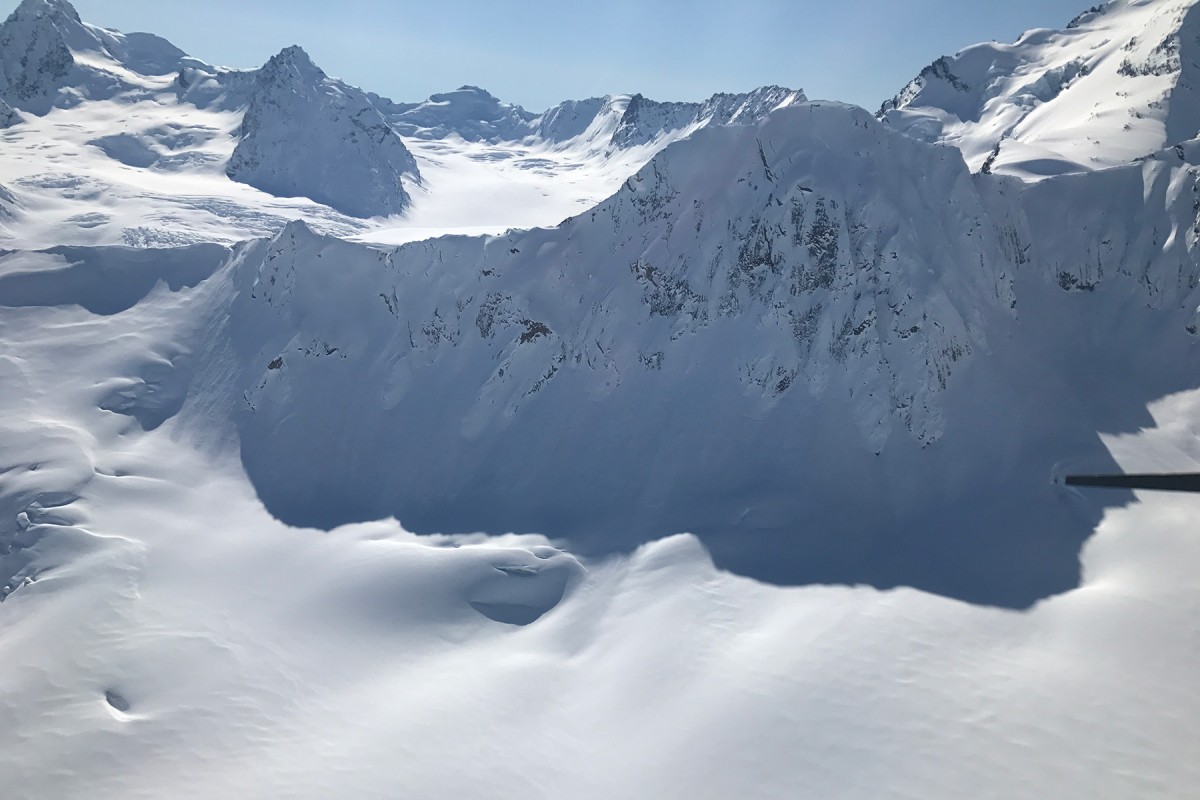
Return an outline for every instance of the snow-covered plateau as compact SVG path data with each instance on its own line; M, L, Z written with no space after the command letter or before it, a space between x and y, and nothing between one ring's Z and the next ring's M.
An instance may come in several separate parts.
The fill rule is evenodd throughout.
M1066 488L1068 472L1200 471L1200 0L1116 0L1084 12L1067 26L938 58L876 113L776 86L684 104L615 93L531 112L470 85L414 103L389 100L328 75L293 46L251 71L209 65L151 34L125 34L84 23L66 0L24 0L0 27L0 798L734 798L1189 798L1200 784L1200 497Z

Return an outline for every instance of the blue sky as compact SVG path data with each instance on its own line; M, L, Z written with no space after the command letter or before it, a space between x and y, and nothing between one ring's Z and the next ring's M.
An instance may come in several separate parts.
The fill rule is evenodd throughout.
M935 57L990 38L1008 42L1030 27L1060 27L1094 0L772 0L607 0L603 2L447 0L418 2L374 0L206 0L74 0L85 21L126 31L143 30L161 34L200 59L229 66L257 66L287 44L300 43L326 72L396 100L411 101L467 83L483 86L499 97L537 111L563 99L636 91L657 99L696 100L718 91L743 91L769 82L803 89L813 98L846 100L874 109Z

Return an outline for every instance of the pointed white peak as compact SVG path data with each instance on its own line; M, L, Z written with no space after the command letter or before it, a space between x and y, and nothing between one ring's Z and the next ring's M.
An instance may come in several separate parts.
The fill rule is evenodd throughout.
M25 0L0 26L0 96L13 105L21 107L31 105L44 112L43 106L48 107L51 97L69 76L75 61L67 39L78 41L87 34L73 8L68 4L54 0Z
M66 0L23 0L8 18L10 19L21 17L42 17L58 22L73 22L77 24L83 24L77 11L71 3Z
M420 181L416 162L381 112L361 90L326 75L299 46L291 46L276 54L254 76L239 134L241 138L225 170L231 179L248 184L275 196L306 197L355 217L385 216L403 211L410 201L401 179Z
M52 39L67 47L73 53L86 53L112 61L124 68L143 75L163 75L174 71L186 54L166 40L148 33L124 33L91 25L82 21L76 9L66 0L24 0L3 24L14 33L13 39L30 43L38 39Z
M295 219L288 222L272 239L272 244L275 248L286 246L294 247L329 239L316 231L303 219Z
M292 45L283 49L278 53L270 58L260 70L260 75L269 78L283 80L292 80L307 84L312 84L324 81L328 77L311 59L305 50L298 45Z
M1115 0L1086 10L1060 30L1032 29L1011 44L983 43L935 60L880 109L878 117L911 135L960 147L972 169L1034 178L1119 165L1195 136L1200 126L1200 17L1196 0Z
M759 122L768 114L778 109L806 102L807 98L802 90L796 90L775 85L770 85L757 88L747 93L717 93L703 103L698 113L698 118L710 124L753 124Z

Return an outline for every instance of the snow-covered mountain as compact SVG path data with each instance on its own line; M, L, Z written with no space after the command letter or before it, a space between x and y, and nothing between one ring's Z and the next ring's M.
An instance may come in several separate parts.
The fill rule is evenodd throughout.
M1158 360L1141 364L1142 382L1090 416L1048 397L1040 436L1030 441L997 397L1025 404L1011 389L1039 370L1058 397L1075 397L1058 376L1092 346L1069 327L1082 311L1158 331L1156 349L1182 360L1196 326L1196 172L1189 147L1167 150L1139 164L1033 184L998 175L971 175L957 148L922 142L894 123L776 87L694 103L657 103L635 95L567 103L535 117L472 86L405 108L327 77L299 48L288 48L255 72L214 68L190 57L135 95L25 117L2 135L29 148L5 167L4 222L15 250L30 250L75 228L100 234L120 224L125 245L228 244L247 228L272 240L238 246L234 256L182 271L228 282L229 347L239 379L221 384L249 476L272 512L291 523L324 526L394 514L417 530L538 530L577 537L577 546L602 550L664 531L694 530L744 571L781 581L823 579L911 585L1017 606L1074 583L1074 549L1096 520L1065 518L1053 501L1017 503L1052 451L1079 451L1101 426L1128 425L1146 401L1187 383ZM349 217L404 211L400 241L430 233L491 227L501 180L537 176L514 186L579 185L575 215L553 229L423 240L390 250L388 228L360 233L358 245L329 236L365 231ZM22 257L3 283L16 305L49 303L60 275L109 274L98 267L30 271ZM1002 566L1027 540L1000 545L1000 530L1019 527L1036 540L1051 526L1074 530L1036 570ZM990 494L1010 501L959 537L953 526L996 466L971 461L980 448L1007 454ZM226 175L280 194L307 194L324 205L292 201L265 214L246 201L182 196L183 191L231 191ZM50 131L78 131L53 147L90 156L78 173L42 173ZM744 556L724 538L733 531L766 536L800 558ZM526 473L521 469L537 440L590 458ZM80 26L68 5L25 3L14 18ZM1110 19L1147 22L1138 3L1085 15L1072 31ZM59 252L68 264L114 263L120 251ZM935 543L957 569L929 571L918 556ZM888 557L852 558L863 529L881 532L868 548ZM848 485L880 499L844 515ZM728 474L694 452L718 454L739 476L733 491ZM167 228L129 225L145 207ZM592 430L616 428L637 435L596 442ZM1128 349L1110 345L1114 368L1128 371ZM793 536L800 519L818 521L819 532ZM394 460L395 440L420 457ZM184 402L186 385L156 396ZM1032 330L1054 339L1054 348L1031 342ZM571 164L589 164L595 172L583 181ZM578 208L611 185L609 200ZM188 239L170 238L179 224L191 225ZM526 214L565 206L527 204Z
M878 115L892 125L922 139L949 143L961 149L971 169L1014 174L1030 178L1116 166L1195 137L1200 130L1200 12L1194 0L1114 0L1081 13L1063 30L1029 30L1014 44L983 43L935 61L882 107Z
M935 63L879 114L774 87L687 104L614 94L531 113L469 85L416 104L391 102L326 75L296 46L254 71L215 67L161 42L86 26L64 0L25 0L0 34L0 484L0 724L0 788L13 797L415 796L730 797L1184 796L1197 782L1195 716L1197 501L1087 495L1056 484L1063 472L1197 468L1200 451L1200 148L1190 118L1191 7L1176 0L1120 1L1085 13L1065 32L1031 32L1014 45L983 45Z
M70 107L85 101L110 98L116 94L146 89L146 77L159 76L173 72L185 54L163 39L146 33L123 34L84 23L68 0L23 0L0 27L0 97L10 105L35 114L44 114L54 107Z
M404 135L429 139L443 139L454 134L468 141L488 141L492 142L520 140L529 135L531 122L538 116L516 105L504 103L482 88L474 86L463 86L454 91L436 94L421 103L397 103L389 99L372 94L371 98L385 115L394 128Z
M667 137L673 139L709 124L751 123L759 120L775 109L805 101L804 92L772 86L760 88L748 93L719 93L703 102L660 102L636 95L616 95L559 103L539 115L501 101L477 86L464 86L453 92L438 94L419 104L400 104L372 94L372 99L381 109L396 130L409 137L440 140L452 135L474 142L524 142L579 147L610 152L616 149L648 144Z
M637 94L628 99L611 141L614 146L623 147L647 143L666 133L712 124L752 124L777 109L804 102L806 98L802 92L775 86L767 86L745 94L716 94L703 103L656 102Z
M283 49L256 72L239 132L239 140L226 167L227 176L277 196L304 196L354 217L386 216L403 212L410 201L403 182L421 180L416 162L396 132L363 92L326 76L298 46Z

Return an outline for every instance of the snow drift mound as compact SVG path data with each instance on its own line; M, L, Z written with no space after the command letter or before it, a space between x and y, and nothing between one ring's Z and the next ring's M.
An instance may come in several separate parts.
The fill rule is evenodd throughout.
M385 216L403 211L410 201L402 181L420 179L416 162L395 131L363 92L325 75L301 48L292 46L273 57L256 74L235 149L225 170L230 178L280 197L305 196L349 215L359 217Z
M1103 168L1124 163L1196 136L1200 125L1200 14L1194 0L1114 0L1078 16L1063 30L1031 30L1013 44L987 43L969 47L952 57L939 58L880 108L879 116L893 126L926 140L947 142L960 148L972 169L1010 173L1029 178Z

